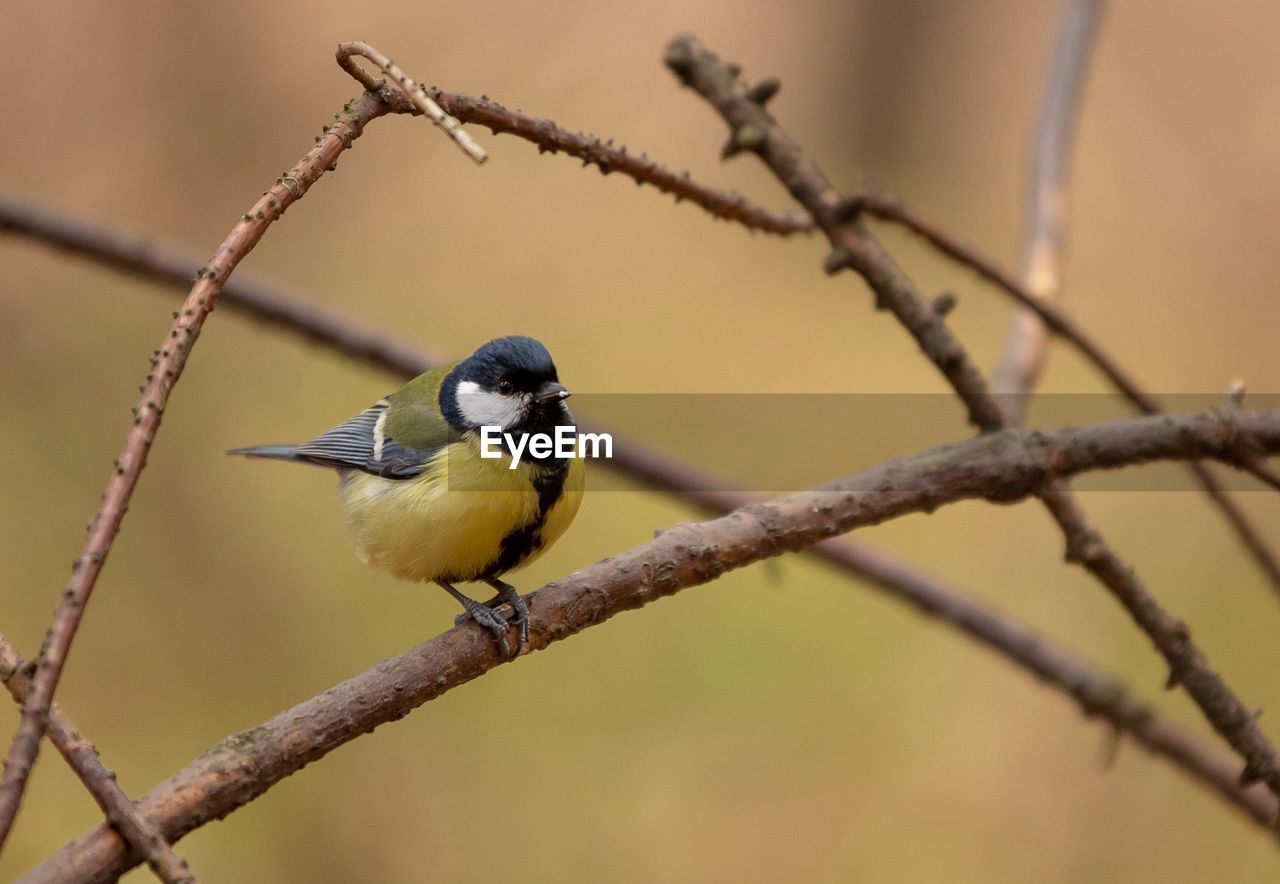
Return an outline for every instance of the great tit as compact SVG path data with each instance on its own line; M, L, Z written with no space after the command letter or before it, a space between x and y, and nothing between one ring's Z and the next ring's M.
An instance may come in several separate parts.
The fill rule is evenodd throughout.
M563 402L571 392L561 384L548 349L531 337L513 336L491 340L462 361L426 372L355 417L305 444L246 447L228 453L324 466L339 471L339 494L350 539L360 560L404 580L437 583L462 604L468 617L490 630L504 653L509 654L508 621L496 608L509 604L518 630L518 650L528 639L529 611L518 591L499 577L534 560L565 532L581 506L585 470L580 457L535 456L528 445L511 447L510 441L527 434L555 435L557 426L573 427L573 417ZM481 427L501 427L506 450L504 458L481 457ZM497 590L497 596L482 604L460 593L453 583L481 580Z

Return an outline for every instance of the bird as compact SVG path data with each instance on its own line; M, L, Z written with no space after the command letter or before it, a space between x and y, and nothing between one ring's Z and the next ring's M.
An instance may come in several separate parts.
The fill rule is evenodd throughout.
M502 576L535 560L566 532L582 504L585 467L581 456L562 457L563 450L530 452L534 445L511 442L535 434L555 435L558 427L574 428L574 418L565 403L571 392L561 382L549 351L539 341L522 335L491 339L465 359L427 371L347 421L303 444L255 446L231 450L229 454L320 466L338 471L338 494L349 539L358 558L370 566L403 580L438 584L464 607L458 623L471 619L490 631L505 657L519 652L529 640L529 609L525 599ZM460 592L454 584L482 581L498 592L484 604ZM493 439L494 427L502 430L503 457L481 443ZM507 635L513 624L519 640L513 653ZM511 624L498 609L509 604L514 618Z

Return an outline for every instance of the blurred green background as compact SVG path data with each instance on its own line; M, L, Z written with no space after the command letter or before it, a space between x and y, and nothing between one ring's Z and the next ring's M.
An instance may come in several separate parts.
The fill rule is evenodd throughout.
M1104 771L1107 731L1009 665L850 580L797 557L728 575L495 672L340 750L179 846L203 881L779 880L1132 881L1258 880L1275 872L1273 843L1184 778L1127 744ZM753 77L781 76L774 112L838 184L886 187L1011 265L1020 244L1025 159L1059 4L1016 0L831 2L255 3L5 4L6 134L0 141L0 189L211 250L263 188L307 150L320 126L358 89L331 61L338 40L367 39L425 82L494 99L606 137L779 208L788 198L753 159L717 165L724 125L660 65L666 39L690 29ZM911 341L852 278L823 276L821 242L753 236L626 180L479 130L492 161L477 169L419 119L377 120L349 155L264 240L244 265L443 354L461 355L496 334L526 332L548 343L567 382L581 392L943 392ZM451 625L457 605L437 590L398 583L362 568L344 544L330 478L321 472L224 458L227 447L308 437L394 388L395 380L222 310L206 326L89 610L58 697L136 796L226 734L247 727ZM1070 308L1156 392L1215 393L1240 376L1259 392L1276 392L1280 210L1279 5L1265 1L1125 0L1104 21L1078 138L1068 290ZM167 328L175 294L15 240L0 240L0 561L0 629L34 654L122 439L150 351ZM1175 717L1203 730L1183 693L1163 694L1161 663L1113 601L1061 558L1061 542L1039 507L962 505L862 532L1116 670ZM1277 707L1277 602L1215 513L1194 493L1090 493L1085 504L1249 704ZM654 493L591 494L571 533L517 581L524 590L638 543L692 513ZM0 869L7 881L100 819L92 802L47 747ZM960 294L952 323L986 365L999 352L1007 302L899 234L885 238L926 290ZM1103 389L1091 369L1057 350L1043 389L1079 393ZM1280 503L1257 493L1238 496L1276 542ZM848 472L865 465L879 428L845 440ZM787 438L758 439L760 458L785 456ZM0 732L7 747L17 710L0 702Z

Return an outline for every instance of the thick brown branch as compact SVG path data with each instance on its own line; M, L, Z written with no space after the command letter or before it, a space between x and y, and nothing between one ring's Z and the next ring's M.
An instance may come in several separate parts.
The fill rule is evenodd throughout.
M530 599L532 630L524 655L616 616L766 558L806 548L838 534L913 512L928 512L965 498L1007 503L1038 493L1048 481L1089 470L1119 467L1169 458L1233 458L1239 438L1247 438L1265 452L1280 451L1280 410L1238 412L1229 424L1218 412L1131 419L1050 434L1011 430L941 446L889 462L816 489L746 506L711 522L677 524L644 545L581 570L538 591ZM484 632L469 625L455 628L287 711L256 728L228 738L144 796L139 805L147 818L169 841L254 799L280 780L341 745L512 659L500 654ZM28 884L69 880L106 883L137 862L109 828L101 827L69 845L23 879ZM1167 739L1167 730L1152 739Z
M1105 718L1113 728L1130 733L1153 752L1169 760L1193 778L1205 783L1256 821L1268 821L1274 814L1274 804L1264 790L1240 788L1228 763L1123 693L1112 680L1020 627L983 608L959 591L852 537L817 544L809 552L955 628L1077 699L1086 714ZM319 309L302 297L257 281L240 272L225 283L219 303L244 311L258 319L324 344L346 355L405 378L415 376L440 362L343 316ZM193 252L132 236L0 196L0 227L86 256L146 279L184 286L197 262ZM749 496L722 486L702 471L614 435L615 455L607 466L699 508L718 514L749 504Z
M149 822L144 819L136 807L116 782L115 775L103 765L94 746L82 736L58 706L54 704L50 709L47 736L98 804L108 821L149 866L159 879L169 884L195 884L195 879L186 864ZM20 706L30 690L28 666L5 636L0 633L0 680Z
M346 112L302 159L254 203L215 252L207 265L197 272L196 281L152 359L152 369L145 382L133 422L98 509L89 526L89 535L56 611L37 662L37 667L0 783L0 846L8 836L44 733L52 700L71 644L96 581L118 531L159 427L164 409L204 323L213 308L224 281L274 221L312 186L360 134L365 124L386 112L386 104L371 93L349 104Z
M1027 288L1048 299L1060 298L1067 234L1068 188L1072 142L1083 85L1102 12L1102 0L1067 0L1061 13L1055 50L1038 120L1031 164L1026 241L1021 272ZM1000 361L993 373L992 385L1014 423L1023 423L1026 394L1033 389L1043 369L1047 353L1047 334L1042 319L1024 307L1013 316Z
M730 125L732 142L755 151L816 221L833 245L828 271L851 268L861 276L877 296L877 303L891 308L969 408L971 419L981 427L1008 425L1006 415L963 348L936 316L934 322L925 321L926 301L910 280L857 221L855 206L843 199L764 108L764 102L740 80L740 68L724 63L690 34L674 39L666 51L666 62L683 83L698 92ZM1122 562L1074 504L1064 482L1045 482L1045 503L1061 527L1070 549L1074 535L1087 532L1091 555L1074 557L1127 608L1172 669L1170 684L1183 684L1208 721L1246 761L1243 779L1263 781L1280 797L1280 758L1250 712L1192 644L1186 627L1163 611L1133 570ZM1234 461L1244 469L1254 465L1259 458L1236 453ZM1074 505L1069 518L1064 504Z

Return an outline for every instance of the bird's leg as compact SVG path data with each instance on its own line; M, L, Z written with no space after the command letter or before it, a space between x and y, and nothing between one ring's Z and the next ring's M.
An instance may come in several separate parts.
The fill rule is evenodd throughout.
M498 595L486 605L493 607L502 603L510 604L515 615L515 624L518 628L518 644L521 648L527 643L529 631L530 615L528 606L515 587L496 578L485 578L485 582L497 590Z
M482 626L490 630L498 643L504 656L511 656L511 650L507 637L508 623L504 617L488 606L475 601L464 595L448 583L442 580L435 581L458 601L465 608L467 616Z

